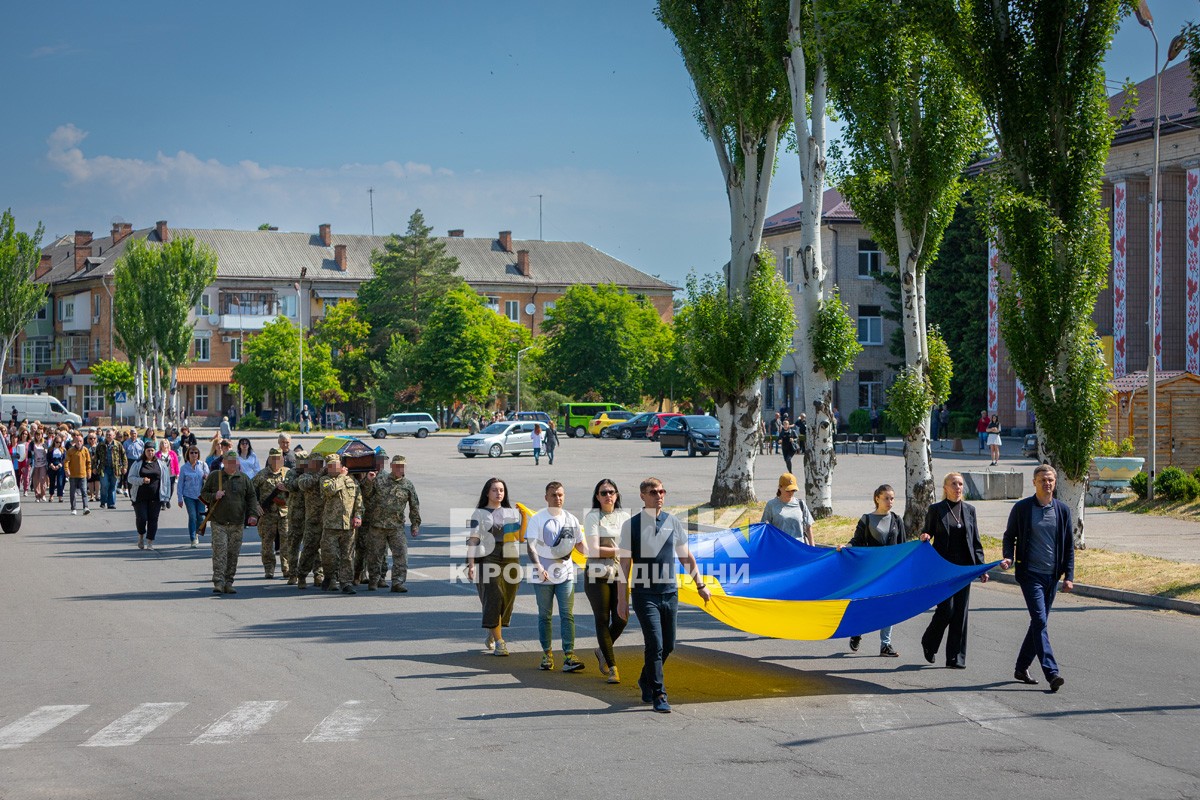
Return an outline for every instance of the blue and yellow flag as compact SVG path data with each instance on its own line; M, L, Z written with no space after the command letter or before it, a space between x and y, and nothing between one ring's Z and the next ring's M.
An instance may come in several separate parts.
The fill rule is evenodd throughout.
M768 524L758 523L747 528L689 535L689 545L713 597L707 605L701 600L691 577L679 575L680 601L699 607L734 628L758 635L784 639L817 640L861 635L910 619L946 599L998 564L960 566L947 562L929 544L915 541L896 546L834 549L811 547Z

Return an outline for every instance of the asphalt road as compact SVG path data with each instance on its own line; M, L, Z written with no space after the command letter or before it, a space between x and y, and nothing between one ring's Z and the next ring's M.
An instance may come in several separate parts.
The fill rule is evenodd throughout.
M473 505L484 478L505 476L514 497L534 506L552 477L566 483L568 508L580 508L598 477L613 477L631 498L641 477L654 473L666 482L669 503L692 504L706 496L715 459L661 458L645 443L566 441L553 468L522 458L464 460L453 453L454 438L387 441L388 452L405 452L422 500L426 526L411 551L410 593L336 596L262 580L256 540L243 547L238 596L211 596L209 551L187 548L182 509L168 511L156 551L138 551L129 504L72 518L64 505L27 505L22 532L0 538L0 798L178 798L427 797L433 798L766 797L804 793L814 797L1187 797L1200 795L1200 681L1196 666L1200 619L1066 596L1056 606L1050 627L1067 684L1057 695L1011 682L1012 663L1028 617L1014 587L975 584L968 669L952 672L923 662L918 641L928 615L897 626L893 640L902 658L880 659L872 635L851 655L842 641L798 642L758 639L723 626L696 609L681 610L681 645L666 667L673 715L653 715L636 695L641 638L634 621L617 652L625 683L607 686L590 655L593 630L584 597L576 605L584 673L539 672L535 604L527 588L519 597L507 660L483 655L475 591L448 581L451 508ZM845 473L843 494L864 497L889 464L881 456ZM758 489L773 490L775 467L769 468Z

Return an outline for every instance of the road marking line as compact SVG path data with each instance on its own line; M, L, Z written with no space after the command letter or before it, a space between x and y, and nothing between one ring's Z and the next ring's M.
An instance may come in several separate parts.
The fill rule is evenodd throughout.
M376 721L381 714L379 710L361 707L361 701L347 701L318 724L310 734L302 741L306 743L356 741L366 727Z
M12 749L17 748L49 731L88 708L88 705L49 705L40 707L36 710L0 729L0 749Z
M249 701L243 703L217 720L190 744L224 744L242 740L262 727L279 711L287 705L287 701Z
M80 746L89 747L107 747L128 746L136 743L185 707L188 703L180 702L172 703L144 703L117 719L101 730Z

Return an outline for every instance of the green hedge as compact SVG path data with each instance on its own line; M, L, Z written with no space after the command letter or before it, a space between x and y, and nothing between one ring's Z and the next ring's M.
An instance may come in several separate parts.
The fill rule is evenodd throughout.
M1194 476L1186 473L1177 467L1172 466L1166 468L1155 477L1154 486L1156 497L1178 502L1189 502L1200 496L1200 481Z

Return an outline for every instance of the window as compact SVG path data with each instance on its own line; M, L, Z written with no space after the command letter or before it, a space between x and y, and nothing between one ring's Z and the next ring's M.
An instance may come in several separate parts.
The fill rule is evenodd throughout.
M881 379L881 374L877 371L859 371L859 391L858 404L860 408L869 409L873 406L881 405L883 398L883 385Z
M297 300L296 296L288 294L284 294L280 296L280 314L289 318L295 318L297 311Z
M765 407L768 409L775 409L775 379L773 375L766 378L764 393Z
M194 338L195 354L195 360L205 362L210 361L210 337L197 336Z
M65 323L74 321L74 315L75 307L73 298L68 299L60 299L58 302L58 314L60 321Z
M520 322L520 306L519 301L508 300L510 301L505 301L505 316L511 321L516 322Z
M45 320L48 318L50 306L52 301L48 300L41 308L40 307L34 317L37 320Z
M101 339L97 337L94 341L94 354L93 361L101 361Z
M499 314L500 309L499 305L500 301L498 297L492 296L486 296L486 302L488 309Z
M93 386L84 386L84 412L103 412L105 407L103 394L100 388Z
M212 308L211 293L206 292L201 295L195 307L195 317L206 317L212 314Z
M783 272L785 283L793 283L793 259L790 247L783 247Z
M102 299L101 295L98 292L93 295L93 323L98 323L101 315Z
M193 410L199 412L206 412L208 409L208 401L209 397L208 386L204 385L197 385L194 390L194 399Z
M543 313L544 315L556 307L556 301L545 301L543 304Z
M882 254L873 240L860 239L858 243L858 273L860 278L871 278L881 273L882 263Z
M241 363L241 357L242 341L238 338L230 338L230 361Z
M880 306L858 306L858 342L863 345L882 345L882 319Z

